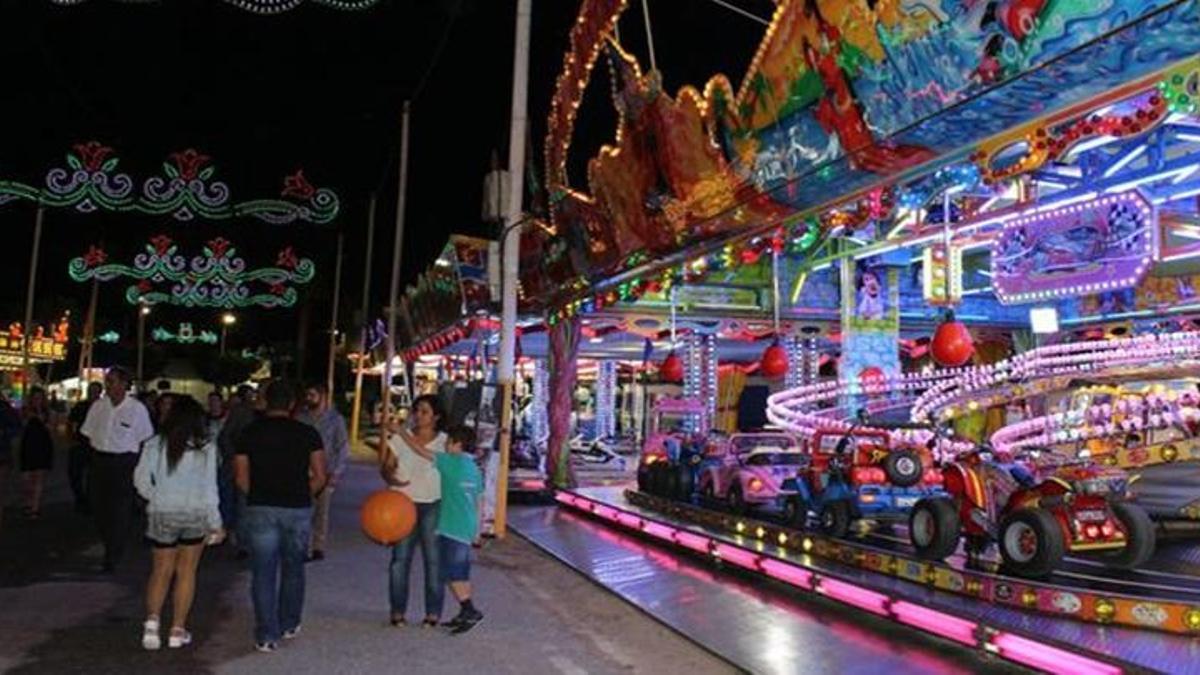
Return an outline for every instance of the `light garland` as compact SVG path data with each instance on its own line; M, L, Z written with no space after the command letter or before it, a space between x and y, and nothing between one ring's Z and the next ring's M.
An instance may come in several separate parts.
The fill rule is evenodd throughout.
M699 342L699 336L693 333L685 337L685 352L684 361L685 371L683 395L685 399L698 400L703 401L704 392L702 351ZM703 431L704 421L696 416L689 416L685 423L685 429L690 433Z
M797 336L788 336L785 341L786 348L788 353L788 362L789 366L785 378L785 388L791 389L808 383L807 369L808 363L804 340Z
M548 410L549 406L549 371L545 359L536 359L533 363L532 399L529 420L531 439L538 447L543 447L549 436Z
M707 412L707 425L699 431L707 433L717 418L719 385L718 352L715 335L705 334L701 339L700 351L704 370L701 386L701 400L704 401Z
M1164 395L1152 394L1137 398L1121 398L1114 405L1109 403L1093 405L1080 412L1061 412L1022 421L999 429L991 437L992 446L999 452L1010 453L1026 448L1051 446L1060 443L1074 442L1151 430L1164 429L1175 425L1200 422L1200 395L1192 391L1177 395Z
M1093 375L1112 369L1172 364L1175 368L1188 361L1200 361L1200 333L1151 334L1127 338L1069 343L1042 347L993 364L965 368L958 374L931 387L918 397L912 408L912 419L916 422L927 422L935 418L945 420L1004 401L1024 396L1037 385L1035 380L1087 373Z
M615 413L617 380L617 362L612 360L601 360L598 364L596 386L595 432L597 438L605 438L616 435L616 417Z
M308 258L298 258L291 247L284 248L278 255L275 267L248 269L244 259L236 256L236 248L227 240L217 237L206 244L201 255L193 257L189 263L169 236L157 235L145 247L145 251L135 257L132 265L107 262L107 253L93 245L85 255L69 261L69 275L77 282L95 280L103 282L121 278L130 278L138 281L126 290L126 300L132 304L168 304L196 307L234 308L255 306L265 308L293 306L299 295L294 285L307 284L315 276L315 265ZM251 283L265 288L255 292L251 291ZM171 283L170 290L161 290L159 285Z
M283 224L300 221L322 224L331 222L339 212L340 204L337 195L327 188L316 188L306 179L302 170L285 177L279 199L260 199L231 203L229 185L212 179L216 170L209 157L191 149L173 153L163 165L163 175L150 177L143 182L140 194L134 195L135 180L127 174L116 172L120 161L112 148L93 141L74 145L66 157L66 167L55 167L46 174L44 189L17 181L0 180L0 204L24 200L54 207L70 207L85 213L97 211L130 212L152 215L169 215L182 222L198 217L213 220L252 217L274 224Z
M192 323L179 323L177 331L173 332L163 327L155 327L152 332L153 340L161 342L171 342L188 345L197 343L211 345L217 344L219 340L218 336L211 331L205 330L194 333Z

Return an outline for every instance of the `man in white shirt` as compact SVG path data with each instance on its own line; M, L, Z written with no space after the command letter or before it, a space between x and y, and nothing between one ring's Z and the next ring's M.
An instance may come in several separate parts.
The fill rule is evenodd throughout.
M91 495L94 516L105 549L103 572L112 573L123 555L128 536L134 491L133 476L142 443L154 435L154 430L145 406L127 393L132 377L124 368L113 367L105 375L105 395L91 406L79 433L88 438L95 451L92 461L93 471Z

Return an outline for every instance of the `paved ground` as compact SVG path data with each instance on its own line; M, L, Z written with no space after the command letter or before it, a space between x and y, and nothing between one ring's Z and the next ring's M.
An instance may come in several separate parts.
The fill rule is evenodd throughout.
M95 574L100 555L89 519L71 513L66 496L64 456L55 475L42 520L30 524L15 513L16 492L9 489L0 542L0 671L15 673L79 672L102 673L147 669L194 673L306 673L377 672L463 673L472 670L489 673L726 673L732 668L514 536L485 548L475 568L478 604L487 615L485 622L464 637L415 627L396 629L387 625L386 579L387 551L368 543L357 531L356 505L378 484L373 470L365 464L352 465L345 488L335 497L334 536L328 560L308 566L308 597L302 636L273 655L253 653L249 575L228 549L209 550L201 565L198 596L191 626L197 642L186 650L149 653L140 650L143 587L149 556L145 547L135 547L124 569L112 578ZM419 616L418 593L410 599L410 618ZM446 614L457 610L448 597Z

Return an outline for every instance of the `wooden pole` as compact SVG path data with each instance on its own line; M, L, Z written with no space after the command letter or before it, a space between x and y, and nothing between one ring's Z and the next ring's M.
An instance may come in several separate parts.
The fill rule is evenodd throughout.
M382 462L387 448L387 438L390 432L392 417L390 413L392 368L395 355L395 338L400 280L400 273L405 223L406 191L408 161L410 117L411 102L406 100L403 109L396 220L387 319L387 346L382 385L383 411L383 419L380 438L379 455Z
M78 378L82 388L86 389L87 383L85 379L92 366L95 337L95 317L97 309L99 281L93 279L88 309L83 330L82 345L80 354Z
M31 252L23 330L24 334L23 347L23 368L25 380L22 397L26 396L33 384L34 370L30 358L30 350L34 334L33 319L34 303L40 252L40 243L43 227L45 208L39 204L36 214L34 235Z
M370 322L368 317L374 237L376 208L376 195L372 194L369 201L367 239L364 266L363 288L360 319L362 323L356 368L355 387L351 418L350 439L352 443L357 442L359 435L362 391L367 344L367 328Z
M343 256L344 234L339 231L337 239L337 248L336 255L332 313L329 332L329 349L326 378L327 391L332 401L333 393L337 342L337 333L340 304L340 296Z

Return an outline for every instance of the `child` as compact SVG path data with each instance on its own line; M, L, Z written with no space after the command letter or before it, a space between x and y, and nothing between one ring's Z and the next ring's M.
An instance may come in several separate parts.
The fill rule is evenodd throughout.
M475 433L470 427L458 426L448 432L444 453L434 455L441 482L441 503L437 528L442 576L461 607L459 614L446 624L454 635L467 632L483 619L483 614L472 604L469 578L471 549L479 530L479 511L483 481L473 456L465 452L474 443Z

